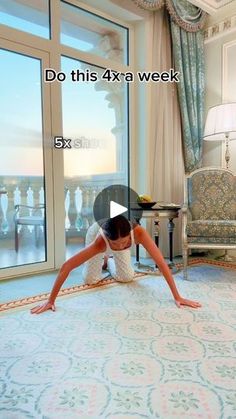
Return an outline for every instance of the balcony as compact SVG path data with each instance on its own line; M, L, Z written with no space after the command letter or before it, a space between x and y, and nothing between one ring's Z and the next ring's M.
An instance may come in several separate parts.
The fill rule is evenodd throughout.
M15 240L14 236L15 228L14 218L15 212L15 205L19 204L23 205L34 206L40 204L44 204L44 187L43 178L38 176L26 176L22 177L8 176L0 176L0 190L6 190L7 194L0 194L0 268L4 268L45 261L44 231L42 226L39 230L38 244L37 248L36 246L34 231L34 227L30 226L19 226L19 237L20 243L18 252L15 251ZM65 219L66 245L66 258L70 257L82 248L84 244L84 237L89 226L94 222L93 215L93 205L96 195L104 188L112 184L125 184L126 175L112 174L88 177L70 178L65 178ZM27 216L32 216L29 209Z

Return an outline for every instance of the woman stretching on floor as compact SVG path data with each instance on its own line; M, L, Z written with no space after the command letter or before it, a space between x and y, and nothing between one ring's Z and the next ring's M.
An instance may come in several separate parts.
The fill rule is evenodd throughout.
M169 286L174 298L177 307L188 306L195 308L201 307L200 303L182 298L177 289L170 270L158 248L144 228L139 225L132 225L124 216L120 215L119 216L109 219L101 227L95 222L88 230L86 237L86 247L76 255L72 257L63 264L59 272L50 295L48 301L41 305L31 309L31 314L38 314L50 309L55 311L55 300L60 289L71 271L84 263L83 276L86 284L95 284L102 280L101 274L103 268L107 267L114 279L119 282L129 282L133 280L134 276L134 271L131 264L131 256L130 249L133 244L142 244L157 265L164 276ZM113 254L113 259L107 256Z

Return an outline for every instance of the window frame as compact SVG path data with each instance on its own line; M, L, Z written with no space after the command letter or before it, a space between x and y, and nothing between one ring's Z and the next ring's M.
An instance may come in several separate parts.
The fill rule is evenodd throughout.
M100 10L76 0L66 0L67 3L85 10L128 29L128 44L127 48L129 55L128 65L104 58L91 53L78 50L60 43L60 0L49 0L49 7L50 29L51 38L47 39L16 29L0 24L0 46L7 42L12 45L13 51L18 47L23 53L30 49L33 57L38 55L47 56L48 66L58 72L61 71L61 57L64 56L103 68L109 68L123 74L127 71L134 71L134 26ZM54 266L45 266L42 270L47 271L59 268L64 261L65 255L65 234L64 223L60 222L65 219L64 210L64 186L63 153L58 153L58 150L51 149L49 154L48 167L61 168L53 176L52 182L50 188L50 195L54 197L50 215L54 220L50 218L54 228L54 242L51 247L54 253ZM62 103L61 86L59 82L45 84L46 92L43 99L45 107L44 111L50 115L50 138L59 135L63 132L62 121ZM131 139L135 133L135 122L134 118L135 98L135 83L130 83L128 87L127 100L127 120L128 150L127 163L128 185L130 185L132 169L134 168L134 161L131 157L134 150L134 143ZM39 271L41 263L40 264L24 265L22 267L4 268L5 273L4 278L24 274L31 272ZM102 178L106 175L98 175L97 178ZM49 231L51 237L53 232Z
M15 277L16 273L20 276L26 273L32 273L44 270L52 270L55 265L53 247L54 249L53 224L53 185L52 178L50 175L50 170L52 158L52 150L45 146L51 137L51 126L49 114L50 111L49 104L50 93L49 86L42 82L41 88L42 94L41 100L42 106L42 123L43 143L44 165L45 201L47 210L46 221L46 244L45 248L46 260L41 262L30 263L25 265L21 265L3 268L0 269L0 279L5 279L9 277ZM49 56L46 52L38 50L37 52L30 47L17 44L11 41L4 40L0 40L0 48L11 52L41 60L41 67L47 68L49 61Z

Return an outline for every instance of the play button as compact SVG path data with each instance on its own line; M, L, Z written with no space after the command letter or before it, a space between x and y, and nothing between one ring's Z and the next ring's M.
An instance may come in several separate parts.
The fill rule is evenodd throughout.
M120 184L116 184L105 188L100 192L98 194L95 199L93 208L93 212L95 220L101 225L108 219L113 218L119 215L122 215L126 218L131 221L136 221L136 217L141 218L142 216L142 209L138 206L137 202L138 194L132 189Z
M128 208L125 207L113 201L110 201L110 218L113 218L126 212L127 210L128 212Z

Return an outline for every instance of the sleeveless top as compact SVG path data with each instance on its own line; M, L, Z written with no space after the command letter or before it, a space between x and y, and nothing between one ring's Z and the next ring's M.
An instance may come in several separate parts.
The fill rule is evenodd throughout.
M132 227L130 231L131 241L131 245L127 248L120 250L115 250L110 247L108 239L106 237L102 228L100 228L98 234L100 234L104 240L106 245L106 252L105 250L106 254L108 250L113 254L113 253L117 253L125 251L130 249L135 242L134 237L133 231Z
M133 280L134 274L134 270L132 266L131 259L131 254L130 250L132 245L135 244L133 230L132 228L130 232L131 240L131 246L125 249L119 250L113 250L110 246L108 240L105 235L101 227L99 231L99 232L103 238L106 244L106 247L105 254L109 254L108 255L112 253L114 262L115 264L115 271L110 273L115 277L115 279L121 282L128 282Z

